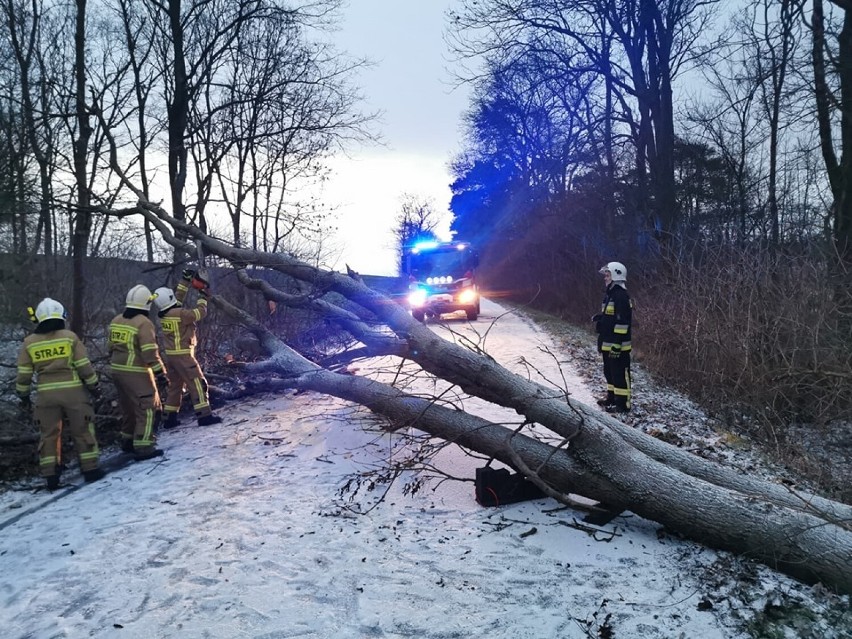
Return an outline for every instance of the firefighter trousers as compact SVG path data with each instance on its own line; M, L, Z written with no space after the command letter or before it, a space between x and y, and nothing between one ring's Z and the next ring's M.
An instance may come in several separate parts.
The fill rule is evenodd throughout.
M122 444L131 441L135 453L144 453L152 451L155 447L161 412L160 399L152 372L137 372L117 371L113 369L112 373L123 415L121 430Z
M631 409L631 403L630 352L623 353L617 358L612 358L608 352L602 352L604 375L607 385L607 397L614 400L614 404L620 408Z
M184 390L188 390L197 419L211 414L211 408L209 403L207 382L196 359L190 353L181 355L167 355L166 364L169 380L169 385L164 410L166 414L179 412Z
M63 419L67 419L68 426L78 458L81 471L90 471L98 467L100 453L95 433L94 412L89 396L82 386L74 388L65 388L39 392L34 408L34 418L40 430L39 459L40 473L43 477L58 475L58 468L62 463L62 441Z

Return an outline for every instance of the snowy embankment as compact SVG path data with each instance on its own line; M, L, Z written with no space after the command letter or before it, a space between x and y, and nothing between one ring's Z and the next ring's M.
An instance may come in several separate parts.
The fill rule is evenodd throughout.
M658 525L626 512L602 528L582 523L583 514L546 499L489 510L475 504L472 483L446 482L404 497L399 485L364 516L349 511L339 489L353 472L373 467L388 456L390 435L362 430L372 422L367 412L330 397L304 393L260 398L222 409L225 424L201 429L191 424L160 436L165 458L132 464L57 499L38 489L11 490L0 496L0 624L5 638L297 637L347 639L378 637L526 639L604 637L633 638L745 638L744 621L761 621L771 604L814 610L809 625L787 636L852 637L837 612L850 603L770 571L665 535ZM490 327L483 346L496 360L525 375L531 365L554 383L563 383L579 401L592 402L592 393L566 360L561 373L551 355L558 347L529 322L489 302L474 328L483 333ZM472 478L478 461L458 453L442 458L454 474ZM465 398L465 408L489 418L507 421L512 415ZM449 328L477 340L465 322L448 322Z

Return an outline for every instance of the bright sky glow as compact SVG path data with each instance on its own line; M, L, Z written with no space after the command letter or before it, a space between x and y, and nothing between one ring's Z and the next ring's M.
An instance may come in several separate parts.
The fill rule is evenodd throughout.
M427 2L400 2L396 0L353 0L344 13L341 29L333 38L337 47L353 56L370 58L376 65L362 71L357 84L366 99L364 112L383 111L382 118L377 127L386 146L351 150L350 159L342 156L332 162L334 174L324 188L324 200L338 210L337 222L338 232L331 244L341 247L341 256L334 268L341 271L346 263L356 271L368 274L395 274L395 259L392 232L402 196L409 193L421 200L432 199L437 213L447 212L441 234L447 235L451 219L448 209L451 194L448 164L459 149L461 115L467 106L468 94L465 89L453 88L448 66L448 54L443 37L445 11L457 4L456 0L431 0Z
M323 199L336 207L337 232L334 242L341 250L340 262L331 266L337 270L345 270L344 264L361 273L377 275L394 275L397 255L392 232L399 209L401 194L408 193L433 199L435 211L448 211L451 194L448 184L448 175L441 157L390 153L367 154L351 159L339 158L333 162L334 176ZM450 216L447 212L439 234L448 238Z

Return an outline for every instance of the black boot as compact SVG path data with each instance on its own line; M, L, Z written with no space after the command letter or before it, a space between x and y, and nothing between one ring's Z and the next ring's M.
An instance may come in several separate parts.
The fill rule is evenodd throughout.
M124 439L121 444L121 448L122 452L127 453L134 453L134 448L132 439Z
M48 490L56 490L59 486L59 474L48 476L45 477Z
M614 393L608 392L606 397L602 399L596 400L598 405L605 408L611 406L615 406L616 402Z
M94 482L101 479L105 476L105 472L100 468L96 468L91 470L85 471L83 473L84 480L88 483Z
M612 404L614 405L609 405L605 407L606 412L611 413L621 414L628 413L630 409L626 405L620 404Z
M178 414L175 412L169 412L162 424L163 429L169 429L177 427L179 425L178 418Z
M135 455L135 461L142 461L162 456L164 453L164 451L160 449L152 449L147 451L141 452L137 452Z
M204 426L218 424L222 422L222 418L215 415L211 414L198 418L198 426Z

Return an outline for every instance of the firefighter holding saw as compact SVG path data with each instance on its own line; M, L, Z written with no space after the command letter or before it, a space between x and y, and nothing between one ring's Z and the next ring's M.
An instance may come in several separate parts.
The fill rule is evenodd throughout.
M178 425L178 415L184 390L188 390L191 399L198 425L203 426L221 423L221 417L213 414L210 406L207 381L195 356L197 341L197 323L206 317L208 310L209 285L202 272L185 269L176 291L164 286L155 291L155 303L158 307L165 355L168 367L169 386L164 408L165 417L164 428L172 428ZM191 308L183 306L190 287L198 291L199 296L195 306Z
M67 420L84 479L88 482L96 481L105 475L99 467L99 449L95 433L92 399L100 396L98 377L89 359L85 346L75 333L65 328L66 311L60 302L45 297L34 310L29 308L30 319L36 323L35 331L25 338L17 360L16 392L25 410L31 407L30 391L34 378L37 393L33 413L40 430L39 457L40 474L46 479L48 490L58 489L62 463L62 439L63 417Z

